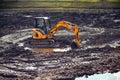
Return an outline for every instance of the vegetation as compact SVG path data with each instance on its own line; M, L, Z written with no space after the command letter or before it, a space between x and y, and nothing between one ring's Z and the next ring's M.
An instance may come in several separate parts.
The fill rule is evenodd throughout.
M86 2L99 2L101 0L20 0L23 1L73 1Z
M120 0L106 0L109 2L120 2Z
M0 2L3 1L48 1L46 2L51 1L56 1L54 2L61 1L71 1L84 2L99 2L103 1L108 2L120 2L120 0L0 0Z
M41 1L52 2L50 1L54 2L52 1L56 2L60 1L64 2L68 1L67 2L71 1L70 2L72 1L77 2L120 2L120 0L0 0L0 2L3 1Z
M118 0L9 0L9 3L8 0L0 0L4 2L0 4L0 9L5 9L3 10L7 9L11 10L9 9L16 10L36 10L49 11L47 10L52 11L72 11L70 10L74 11L73 10L77 11L75 10L86 9L103 9L107 8L109 9L114 8L118 8L116 9L120 8L120 7L119 3L116 4L116 3L115 4L111 3L107 3L107 1L112 2L118 2L120 1ZM13 1L15 2L12 2Z

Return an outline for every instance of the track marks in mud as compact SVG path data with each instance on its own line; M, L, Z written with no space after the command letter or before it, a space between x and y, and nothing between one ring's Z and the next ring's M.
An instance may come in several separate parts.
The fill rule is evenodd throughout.
M21 62L21 59L19 62L19 59L9 59L10 61L7 61L7 63L5 62L0 62L0 64L1 70L0 68L1 77L3 74L3 77L10 78L14 78L27 77L27 78L30 77L31 77L31 78L37 74L36 67L33 66L33 62L31 65L31 63ZM17 76L16 77L12 77L13 76ZM2 60L5 61L5 59ZM8 76L12 76L10 77ZM12 63L11 61L12 60Z
M61 17L64 17L66 21L67 20L76 20L72 22L74 22L80 24L79 27L80 34L81 38L81 47L68 52L62 53L63 52L57 53L49 53L45 54L41 53L33 53L20 48L18 47L23 47L24 45L20 44L22 39L24 43L24 39L29 38L24 36L28 35L27 36L32 34L30 33L31 29L27 29L17 30L18 31L11 33L13 34L8 34L0 38L0 51L5 50L0 53L1 56L0 61L0 70L1 76L6 78L10 76L13 77L17 77L21 79L23 79L20 77L28 77L26 78L33 77L37 77L35 76L41 77L37 79L39 79L42 77L46 77L46 74L48 74L47 76L53 77L54 75L58 77L58 76L64 78L70 77L74 78L77 76L86 75L103 72L108 71L117 71L120 69L118 63L119 65L119 59L120 59L119 55L120 51L119 52L120 40L119 33L120 33L119 29L117 29L111 28L114 24L110 26L111 29L108 28L108 26L102 26L105 25L109 25L113 23L119 24L119 19L116 19L117 15L115 14L109 16L115 16L111 19L112 18L108 16L109 14L106 15L102 14L82 14L78 15L78 16L73 14L73 16L77 16L77 18L73 19L69 17L67 13L65 18L65 14L63 13L64 16ZM27 21L27 23L23 20L23 21L20 21L20 23L24 22L23 24L26 24L28 25L32 22ZM56 17L56 19L52 22L59 21L61 18ZM23 18L19 19L18 18L18 22L14 24L16 25L19 21L23 19ZM108 21L108 23L104 24L100 24L104 22ZM13 43L17 43L19 46L14 45ZM55 16L54 14L49 14L50 15ZM19 18L21 16L15 15ZM5 53L4 56L1 55L1 54ZM19 49L15 50L15 47ZM92 25L92 22L96 22L94 23ZM12 45L14 47L11 49ZM81 25L85 25L86 26L81 26ZM45 15L49 15L47 14L45 14ZM58 34L60 34L59 31ZM9 50L5 52L4 51ZM18 51L18 53L15 52ZM57 16L58 14L55 15ZM97 28L92 28L95 27Z
M3 43L10 42L14 44L18 44L18 46L22 46L21 45L23 46L24 42L24 40L30 38L32 35L32 29L22 29L24 30L19 30L11 34L6 35L0 38L0 41L5 42ZM99 35L103 33L104 31L104 29L95 28L91 28L83 26L84 27L81 27L80 31L80 35L86 37L92 35L92 36L95 35ZM54 35L60 35L61 36L62 35L67 34L66 30L64 33L64 34L62 33L64 32L60 32L60 31ZM72 34L69 32L68 32L69 35L72 35L73 33ZM85 40L82 42L80 43L85 43ZM22 43L19 42L23 41L22 42ZM82 47L82 44L81 45Z
M103 48L108 46L112 48L116 48L120 46L120 34L119 36L120 30L118 29L104 29L104 30L101 34L95 35L89 35L86 39L86 36L81 36L83 39L81 43L82 48L81 46L82 51L83 50L90 49L94 48L92 49L97 48Z
M5 42L9 42L14 43L14 44L26 39L32 36L32 29L26 29L24 30L19 31L21 30L19 30L15 32L4 36L0 38L1 41Z

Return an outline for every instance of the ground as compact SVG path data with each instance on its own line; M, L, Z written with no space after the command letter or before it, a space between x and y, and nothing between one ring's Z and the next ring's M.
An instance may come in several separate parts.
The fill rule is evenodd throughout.
M37 11L33 12L25 12L27 11L19 12L14 12L16 11L10 12L8 11L0 13L0 65L0 79L3 80L17 80L15 79L22 80L73 80L77 77L83 76L84 75L88 76L89 75L103 73L109 72L112 73L120 71L120 18L120 10L110 11L110 13L109 10L106 12L101 12L97 11L93 12L91 11L87 13L82 12L41 12ZM47 16L51 17L52 25L53 25L58 22L58 21L63 20L69 21L78 25L79 27L80 39L81 43L80 48L70 50L70 51L66 52L62 52L42 53L35 53L29 50L25 50L24 46L19 46L18 44L21 40L21 36L23 37L22 38L30 35L30 29L34 27L33 19L32 18L28 18L25 16Z

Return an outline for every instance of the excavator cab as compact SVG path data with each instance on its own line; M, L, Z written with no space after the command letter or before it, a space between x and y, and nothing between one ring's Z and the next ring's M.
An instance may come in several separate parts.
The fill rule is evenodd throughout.
M39 29L39 31L40 29L43 34L47 34L51 28L50 18L48 17L36 17L34 18L35 24L35 28Z

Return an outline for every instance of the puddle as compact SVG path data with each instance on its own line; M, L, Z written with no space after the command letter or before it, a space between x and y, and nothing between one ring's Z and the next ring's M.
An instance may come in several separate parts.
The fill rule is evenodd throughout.
M85 76L77 78L74 79L77 80L120 80L120 72L116 72L118 73L109 73L99 74L95 74L90 76L89 75L87 79Z
M32 51L37 53L41 52L45 53L52 52L67 52L73 49L70 48L72 47L68 47L64 48L38 48L32 49Z

